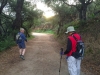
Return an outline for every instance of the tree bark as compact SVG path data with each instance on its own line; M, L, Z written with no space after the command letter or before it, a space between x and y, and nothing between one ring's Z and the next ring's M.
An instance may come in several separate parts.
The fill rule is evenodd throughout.
M79 11L79 19L82 20L83 18L82 13L82 9L77 10Z
M15 29L19 29L22 25L22 13L21 13L24 1L25 0L17 0L16 11L16 18L13 23L12 28Z
M87 6L84 6L83 11L83 20L86 21L86 18Z
M62 27L63 27L63 23L64 22L60 21L58 23L59 26L57 31L57 35L59 35L60 32Z

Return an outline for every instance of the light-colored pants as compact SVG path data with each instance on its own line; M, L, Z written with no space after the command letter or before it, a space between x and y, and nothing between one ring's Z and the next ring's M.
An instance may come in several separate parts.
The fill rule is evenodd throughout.
M69 56L67 59L68 66L68 70L70 75L80 75L80 71L81 59L76 59L72 56Z

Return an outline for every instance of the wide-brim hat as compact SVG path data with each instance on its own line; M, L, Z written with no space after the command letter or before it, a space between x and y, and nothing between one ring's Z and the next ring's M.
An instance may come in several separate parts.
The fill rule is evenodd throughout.
M24 28L20 28L20 30L24 30Z
M66 29L68 30L64 33L68 34L67 33L75 31L74 27L73 26L70 26Z

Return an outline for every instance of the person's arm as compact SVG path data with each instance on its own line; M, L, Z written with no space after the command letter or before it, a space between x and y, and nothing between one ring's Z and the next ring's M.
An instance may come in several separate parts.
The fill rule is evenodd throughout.
M22 39L24 39L27 43L27 40L24 34L22 34Z
M68 54L72 48L72 43L70 39L68 37L67 47L66 52L65 50L64 54Z

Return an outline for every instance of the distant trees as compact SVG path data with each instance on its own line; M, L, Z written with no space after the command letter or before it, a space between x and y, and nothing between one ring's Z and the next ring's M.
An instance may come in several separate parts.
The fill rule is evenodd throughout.
M57 4L55 8L53 8L55 11L57 17L58 15L58 27L57 34L61 33L59 32L63 30L62 29L65 24L70 22L74 20L76 16L74 13L77 13L75 11L77 10L73 9L72 8L67 6L63 4L61 6ZM71 9L73 10L68 10Z
M45 3L53 9L56 15L55 17L57 20L56 19L58 26L57 24L58 29L57 30L57 34L61 33L59 32L62 31L63 26L67 23L71 22L72 21L76 18L76 13L77 13L75 8L71 8L73 7L67 5L60 1L54 1L56 0L53 1L45 0Z
M75 7L76 8L79 14L79 18L80 20L84 20L85 21L86 20L86 16L88 5L89 5L94 1L92 0L73 0L73 3L70 3L70 0L55 0L51 1L47 0L44 0L46 4L47 3L49 6L52 2L56 2L54 3L57 4L60 2L61 4L62 2L67 5L68 8L68 6Z
M69 24L67 23L71 22L75 20L79 21L81 25L85 25L87 20L88 20L95 17L97 15L98 18L100 16L98 16L100 13L100 0L73 0L73 2L72 2L69 0L44 0L45 3L55 11L56 16L54 17L59 21L57 22L58 28L58 29L57 33L59 34L65 24Z
M79 18L80 20L84 20L85 21L86 20L86 16L88 5L92 3L94 1L92 0L79 0L73 1L76 3L73 5L69 4L64 0L63 1L64 3L70 6L72 6L76 7L76 8L79 13Z

